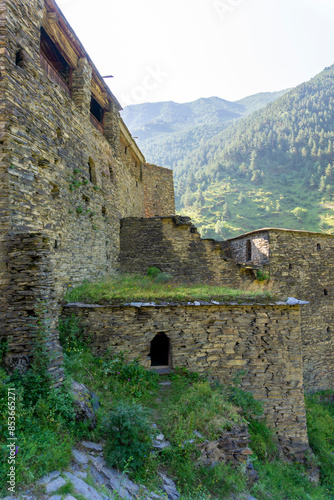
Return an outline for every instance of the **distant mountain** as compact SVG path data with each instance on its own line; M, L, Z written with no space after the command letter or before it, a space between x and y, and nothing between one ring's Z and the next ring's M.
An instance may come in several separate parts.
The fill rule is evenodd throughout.
M122 112L122 116L133 136L138 137L137 142L144 154L150 162L172 168L190 151L197 147L199 143L206 141L226 128L230 124L280 97L285 91L270 93L262 93L242 99L236 102L232 102L216 97L198 99L193 102L181 104L170 101L166 102L140 104L127 106Z
M174 168L178 210L193 217L206 236L227 238L243 232L266 226L282 227L334 233L334 66L326 69L308 82L302 84L261 109L240 120L187 154Z
M142 115L139 122L142 128L152 127L150 133L157 133L154 139L149 134L139 142L148 160L173 167L176 192L177 211L192 217L204 236L225 239L241 233L263 227L281 227L334 233L334 66L330 66L310 80L287 92L272 94L260 94L232 103L216 98L203 99L184 105L173 104L174 115L168 110L170 103L162 103L156 116L161 132L155 130L154 120L146 120ZM183 113L175 114L179 106L184 106ZM168 132L162 132L162 126L169 127ZM140 126L134 134L140 136Z

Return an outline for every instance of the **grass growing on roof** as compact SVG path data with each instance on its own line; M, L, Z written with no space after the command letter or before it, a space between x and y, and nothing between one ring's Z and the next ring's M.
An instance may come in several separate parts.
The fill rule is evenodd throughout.
M218 286L206 284L185 284L170 278L162 273L155 278L147 276L135 275L122 275L113 277L97 282L86 282L74 288L70 287L65 295L64 299L67 303L74 302L101 303L122 303L132 301L153 301L157 303L164 301L186 302L197 300L202 300L206 301L213 300L224 302L234 301L241 302L266 302L276 300L268 291L244 291L230 288L223 286Z

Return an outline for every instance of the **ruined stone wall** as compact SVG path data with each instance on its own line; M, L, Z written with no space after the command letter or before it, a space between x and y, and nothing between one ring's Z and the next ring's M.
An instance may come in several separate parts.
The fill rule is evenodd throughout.
M64 307L64 315L77 314L85 328L85 333L91 335L92 348L99 353L104 353L109 346L114 354L128 350L130 360L137 358L146 367L150 366L150 343L158 332L164 332L170 340L171 357L170 361L171 367L185 367L189 370L207 374L225 381L242 369L247 372L242 386L253 393L256 398L264 401L266 417L278 435L285 452L293 452L297 455L307 447L306 423L303 390L300 324L300 315L299 306L275 305L201 305L152 307L81 305L75 304Z
M145 202L145 217L166 216L175 214L175 200L173 178L173 171L168 169L146 163L143 166L143 178ZM164 188L162 192L161 188L162 184Z
M8 162L8 154L6 148L6 120L5 116L6 102L6 81L4 77L4 69L6 65L6 43L7 35L6 22L7 14L6 3L0 0L0 338L4 335L5 321L5 317L7 305L7 299L5 291L8 285L8 274L6 268L6 258L9 226L8 207L8 177L7 173L9 165Z
M334 236L316 233L280 231L270 230L270 275L272 279L274 288L281 297L290 296L311 302L301 308L301 322L303 345L304 382L307 391L314 391L328 389L334 389L334 347L333 343L334 327L334 288L332 274L334 267Z
M261 231L254 234L244 235L241 237L229 240L229 246L232 258L239 264L246 264L248 263L255 267L259 267L267 265L269 262L269 236L268 231Z
M290 296L311 302L301 307L301 318L303 347L304 381L306 390L314 391L334 388L334 348L333 343L334 321L334 289L332 277L332 272L334 268L334 236L309 232L270 229L266 231L261 230L228 241L232 254L238 261L242 263L246 250L247 240L251 240L254 247L261 249L263 259L257 259L257 253L253 253L254 259L249 264L255 266L266 266L271 279L270 284L272 291L277 293L279 297L286 298Z
M141 218L125 218L121 222L120 268L122 272L145 274L150 266L154 266L185 281L198 282L211 282L235 287L242 286L243 282L239 269L233 260L226 256L224 242L217 242L213 240L202 240L188 217L173 216L175 217L156 217L147 219Z

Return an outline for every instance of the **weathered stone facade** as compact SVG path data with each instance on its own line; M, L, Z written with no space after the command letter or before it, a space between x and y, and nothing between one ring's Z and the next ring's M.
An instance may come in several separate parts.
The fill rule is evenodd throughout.
M195 305L179 306L175 305L163 306L108 306L73 304L64 308L64 314L69 315L73 313L79 316L87 334L91 335L91 343L94 350L99 353L105 352L109 346L114 353L127 350L130 359L138 358L143 365L149 368L153 364L152 341L158 334L167 336L169 340L169 365L173 367L186 367L190 370L208 374L226 382L241 369L247 373L242 386L253 393L256 398L264 402L265 414L278 435L282 447L285 453L303 454L308 445L303 390L303 375L301 353L300 306L288 306L284 304L262 305Z
M68 285L80 282L84 279L97 279L118 270L120 219L129 216L145 217L145 206L143 172L145 159L119 115L120 105L106 85L53 0L0 0L0 139L1 153L0 176L0 272L1 294L0 298L1 334L10 340L9 358L27 352L31 318L34 313L34 302L38 299L51 300L55 325L59 310L59 301ZM174 211L174 201L172 176L161 168L154 172L154 196L158 197L159 189L165 202L158 207L162 216ZM150 174L147 170L146 179L150 185ZM58 350L56 337L53 348Z
M173 171L168 169L146 163L143 167L144 200L145 204L145 217L151 217L158 216L162 214L167 215L173 215L175 212L175 202L173 178ZM161 191L161 183L165 187Z
M281 298L294 297L310 302L301 308L301 322L303 346L304 381L306 391L314 391L334 388L334 348L333 343L334 321L334 291L332 275L334 267L334 235L301 231L293 231L278 229L258 230L228 241L232 253L238 264L243 264L245 260L247 241L252 241L252 247L262 250L253 254L254 259L246 263L257 268L263 266L271 280L270 284L272 289Z
M225 242L217 242L211 239L203 240L188 217L172 216L174 217L132 218L125 218L121 222L120 265L121 272L145 274L150 266L154 266L186 281L199 282L210 282L238 287L243 286L243 278L238 267L232 259L227 256L227 246Z
M217 242L213 240L202 240L188 217L156 217L148 219L130 218L121 221L121 247L120 262L122 271L145 274L150 266L155 266L187 281L196 282L209 281L229 286L246 288L252 286L259 270L270 277L270 289L282 300L290 296L310 302L301 309L305 389L309 391L314 391L334 388L334 348L333 343L334 321L334 291L332 283L331 273L334 268L334 236L326 234L278 229L261 229L224 242Z

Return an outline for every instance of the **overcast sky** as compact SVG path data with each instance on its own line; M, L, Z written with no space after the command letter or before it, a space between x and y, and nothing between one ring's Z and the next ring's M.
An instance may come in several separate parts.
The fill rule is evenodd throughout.
M298 85L334 63L334 0L56 0L64 14L102 75L114 75L113 79L106 81L122 105L162 101L189 102L202 97L216 96L233 101L259 92L280 90Z

